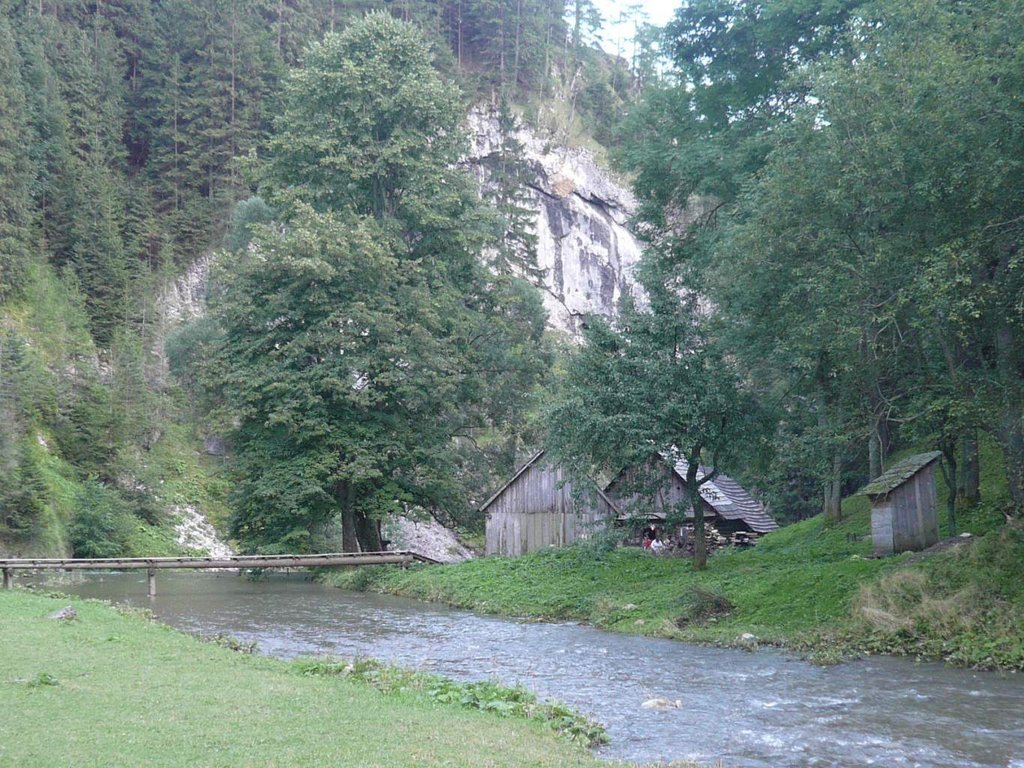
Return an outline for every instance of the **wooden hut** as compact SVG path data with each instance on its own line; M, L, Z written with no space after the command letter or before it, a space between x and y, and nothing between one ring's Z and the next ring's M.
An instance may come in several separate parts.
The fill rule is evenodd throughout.
M727 475L717 474L714 479L700 485L702 512L705 520L712 523L719 532L729 535L741 532L766 533L777 529L778 525L768 514L763 504L757 500L737 482ZM653 484L656 488L649 500L647 515L650 519L664 520L670 511L678 505L688 506L689 498L686 485L688 462L684 459L671 460L655 457L647 469L633 467L623 470L604 490L620 509L638 508L639 496L636 489L641 472L654 471ZM697 473L698 480L705 477L705 468L700 466ZM687 518L693 519L693 509L687 509Z
M569 545L615 518L617 511L605 494L597 489L593 499L574 498L572 482L563 483L564 474L561 468L544 460L544 450L536 454L518 470L514 476L481 507L486 516L486 555L518 556L552 546L560 547Z
M937 451L912 456L896 464L858 492L870 498L872 507L871 523L874 554L879 556L908 551L920 551L936 543L939 539L935 466L942 455Z

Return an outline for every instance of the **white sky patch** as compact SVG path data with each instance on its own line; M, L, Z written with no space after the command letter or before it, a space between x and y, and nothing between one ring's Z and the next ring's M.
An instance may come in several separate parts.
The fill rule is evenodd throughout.
M658 26L663 26L671 20L676 10L681 4L680 0L609 0L595 0L595 4L600 12L604 21L601 33L603 50L612 54L631 50L630 42L634 34L634 21L630 18L622 19L624 14L628 16L627 10L635 5L639 5L646 16L645 22Z

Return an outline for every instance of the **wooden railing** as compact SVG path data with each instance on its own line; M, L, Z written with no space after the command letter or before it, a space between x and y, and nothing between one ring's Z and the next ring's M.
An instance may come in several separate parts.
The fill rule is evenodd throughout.
M149 577L149 595L156 596L156 570L161 569L264 569L355 566L378 564L397 564L406 566L414 562L434 563L438 561L411 551L311 554L301 555L244 555L221 557L163 557L141 558L42 558L0 559L0 569L3 573L3 588L10 589L13 585L14 570L147 570Z

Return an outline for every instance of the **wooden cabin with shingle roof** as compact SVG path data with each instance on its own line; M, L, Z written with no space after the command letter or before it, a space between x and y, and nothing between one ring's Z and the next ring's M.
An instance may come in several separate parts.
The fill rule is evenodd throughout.
M592 494L575 494L572 482L566 479L562 468L545 459L545 451L540 451L522 466L511 479L483 504L480 510L486 516L485 555L518 556L545 548L567 546L610 524L618 516L615 506L599 488Z
M920 551L937 543L939 539L937 497L934 472L942 453L935 451L911 456L896 464L862 489L857 494L870 497L872 507L871 518L873 548L875 555L881 556L906 551Z
M621 510L647 508L646 514L649 518L664 520L677 505L688 507L689 499L686 484L688 462L684 459L655 458L647 469L627 468L606 486L605 492ZM727 475L717 474L713 479L700 485L703 517L725 535L743 532L761 534L776 530L779 526L769 515L764 506L736 481ZM700 466L696 475L699 480L706 476L706 469ZM649 493L638 493L639 486L650 486ZM693 519L693 511L687 508L686 518Z

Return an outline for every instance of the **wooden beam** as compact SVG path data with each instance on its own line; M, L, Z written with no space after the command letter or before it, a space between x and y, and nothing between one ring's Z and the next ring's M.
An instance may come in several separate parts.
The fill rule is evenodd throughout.
M407 551L390 552L342 553L295 555L204 557L114 558L64 558L0 559L0 567L6 572L10 570L76 570L191 569L259 569L352 566L376 564L409 564L415 561L431 563L437 562L428 557Z

